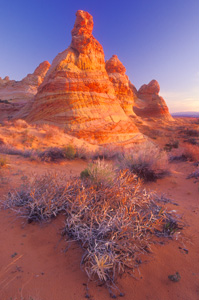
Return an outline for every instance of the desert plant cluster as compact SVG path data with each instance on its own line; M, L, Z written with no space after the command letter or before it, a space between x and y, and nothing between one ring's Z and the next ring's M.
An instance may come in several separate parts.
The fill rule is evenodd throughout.
M198 145L188 144L190 143L185 143L184 145L177 149L175 149L170 153L169 160L172 161L176 160L179 161L192 161L194 162L199 161L199 147Z
M166 152L161 150L157 147L149 143L140 146L139 145L135 146L132 150L124 152L119 158L118 163L120 169L129 169L133 173L137 175L145 181L152 181L170 174L168 163L168 157Z
M161 235L168 236L171 232L167 228L178 228L177 223L169 213L165 211L163 205L157 204L154 195L147 193L138 177L127 170L117 171L112 171L114 174L114 180L107 171L105 163L99 161L89 166L88 171L89 176L83 176L67 180L64 174L48 173L40 177L35 175L30 178L26 178L24 183L20 189L10 191L6 200L2 203L4 207L14 209L20 216L25 218L27 222L40 221L46 221L56 217L59 213L63 212L66 216L64 233L72 240L79 242L84 251L81 264L90 279L97 279L108 286L110 292L114 294L113 290L114 284L118 275L124 273L126 269L131 270L138 265L139 258L141 253L146 253L150 251L150 246L154 238Z

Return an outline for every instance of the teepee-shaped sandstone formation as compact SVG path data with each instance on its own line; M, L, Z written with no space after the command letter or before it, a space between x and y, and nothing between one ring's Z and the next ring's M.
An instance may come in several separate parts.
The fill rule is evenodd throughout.
M119 61L115 55L105 64L103 48L97 40L92 36L93 24L93 18L89 13L79 10L76 14L76 19L74 27L72 31L72 41L70 46L64 51L58 54L47 73L43 82L40 86L34 100L31 111L27 117L27 122L45 122L64 127L67 132L85 140L102 144L113 142L120 142L127 143L133 141L141 141L143 137L131 119L128 115L134 115L133 108L133 94L128 85L128 78L125 74L125 68Z

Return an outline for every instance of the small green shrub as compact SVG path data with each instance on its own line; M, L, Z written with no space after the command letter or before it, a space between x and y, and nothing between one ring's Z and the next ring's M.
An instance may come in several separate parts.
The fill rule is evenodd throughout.
M74 159L76 155L76 150L74 146L70 144L68 145L67 146L63 148L63 152L65 157L66 158L70 160Z
M164 150L169 152L173 149L171 148L178 148L179 146L179 142L177 139L176 141L172 141L166 144L165 145Z
M7 165L7 159L4 157L0 157L0 167L3 167Z
M88 169L83 170L80 174L80 178L82 179L89 178L90 177L90 173Z

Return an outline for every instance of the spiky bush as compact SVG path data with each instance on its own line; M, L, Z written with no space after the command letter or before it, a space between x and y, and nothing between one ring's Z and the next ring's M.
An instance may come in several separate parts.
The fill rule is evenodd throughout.
M3 204L5 208L15 208L15 210L30 222L35 221L45 221L57 216L61 211L65 209L65 204L67 200L65 199L67 188L66 179L65 175L59 175L59 176L55 173L47 173L41 176L35 175L25 179L23 185L17 190L10 190L8 194L7 200Z
M166 152L161 150L157 147L152 144L146 143L143 145L137 145L132 149L123 153L120 157L118 161L118 165L120 169L129 169L133 173L138 175L138 176L146 181L153 181L159 178L162 178L170 173L168 165L168 158Z
M30 222L44 220L48 220L64 211L66 215L65 232L69 238L79 242L84 251L82 259L82 265L90 279L97 278L100 282L104 282L109 286L115 282L118 274L122 274L127 267L129 270L135 267L141 253L147 253L150 249L150 245L153 241L153 236L166 235L170 233L167 227L176 223L168 213L166 213L162 206L157 204L153 195L148 193L142 188L140 180L129 171L122 171L117 173L113 183L104 182L100 185L93 184L91 180L86 179L74 178L67 181L64 175L59 175L50 173L40 176L36 175L26 181L24 185L17 191L14 190L9 192L8 197L4 205L13 208Z

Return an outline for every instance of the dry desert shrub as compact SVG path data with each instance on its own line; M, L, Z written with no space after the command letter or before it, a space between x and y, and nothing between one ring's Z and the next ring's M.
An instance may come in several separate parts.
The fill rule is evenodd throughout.
M174 151L174 150L171 152L170 157L170 161L176 161L174 160L183 161L188 161L186 160L195 161L199 161L199 146L190 144L186 143L188 144L184 144L183 147L180 148Z
M184 140L184 142L194 145L199 145L199 138L195 138L191 137L193 138L188 138Z
M2 153L12 155L18 155L22 156L26 158L29 158L37 160L38 159L38 155L39 151L38 150L30 149L23 149L25 150L19 149L17 148L8 144L4 144L6 145L0 145L0 153Z
M169 152L174 148L178 148L179 146L179 141L177 140L173 140L169 141L169 142L165 144L164 149L165 151Z
M38 155L41 160L41 161L52 162L60 159L64 159L64 153L63 149L56 147L51 147L44 150L45 151L40 151Z
M24 157L29 158L32 160L38 160L48 162L52 162L56 161L60 159L74 159L76 156L76 149L71 145L66 145L68 146L62 148L56 147L51 147L44 150L26 149L19 149L15 147L8 144L3 144L5 145L0 145L0 153L3 153L13 155L19 155Z
M18 190L11 190L8 194L7 200L3 204L5 208L12 208L18 212L21 216L26 218L29 223L35 221L46 221L56 216L65 209L65 204L67 200L67 196L66 191L68 192L68 186L66 183L67 181L65 175L59 173L59 177L56 173L47 173L41 176L33 175L29 178L25 178L24 182Z
M0 145L0 153L3 153L13 155L23 155L23 153L24 151L8 144L2 144L4 145Z
M75 158L76 156L76 150L74 146L69 144L69 145L66 146L62 148L56 147L52 147L48 148L43 151L38 152L38 156L42 161L51 162L56 161L62 159L68 159L70 160Z
M170 174L168 163L168 158L166 152L161 150L157 147L149 143L144 143L146 144L136 146L132 149L127 152L127 151L118 159L118 163L119 169L129 169L133 173L137 175L145 181L152 181Z
M190 137L199 137L199 128L193 129L189 129L188 128L181 130L180 134L181 133L182 133L187 136Z
M89 150L84 146L79 147L81 146L75 148L76 153L76 157L82 159L88 159L86 160L92 159L94 155L93 151Z
M105 159L109 160L116 159L121 156L124 152L124 149L121 147L109 145L106 145L95 151L92 155L92 159Z
M199 177L199 167L198 169L187 176L187 179L193 178L198 179Z
M13 208L30 222L44 220L48 220L56 216L63 210L66 216L64 233L72 240L79 242L84 252L81 264L90 279L97 279L102 283L106 283L113 295L113 290L111 290L118 275L133 269L137 266L139 259L141 253L146 253L150 251L150 245L153 241L154 235L157 239L159 235L167 236L179 228L170 214L165 211L162 205L157 204L153 195L147 192L142 188L140 180L128 170L118 172L115 177L114 182L104 182L100 185L96 184L89 178L82 180L79 178L73 178L67 181L64 175L50 173L40 176L36 175L26 181L24 185L18 190L10 191L4 206ZM172 230L167 230L171 228L172 223Z

